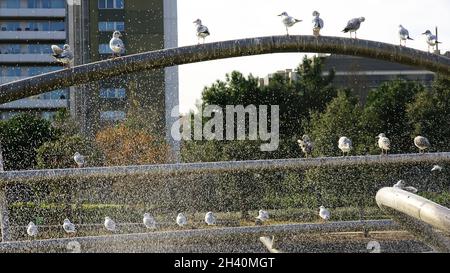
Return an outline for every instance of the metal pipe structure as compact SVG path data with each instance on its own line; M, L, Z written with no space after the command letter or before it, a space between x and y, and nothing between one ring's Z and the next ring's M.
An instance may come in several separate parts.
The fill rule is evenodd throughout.
M189 173L214 173L244 171L256 171L265 169L276 170L303 169L318 167L352 166L377 164L412 163L416 163L420 162L425 163L450 162L450 152L442 153L414 154L400 154L385 156L361 156L339 157L331 157L300 159L288 159L266 160L216 162L202 163L194 163L174 164L131 166L105 167L91 168L65 169L43 170L15 171L0 173L0 186L3 181L9 181L33 179L47 179L60 178L83 177L134 175L163 174L173 174L177 175Z
M405 228L421 238L436 250L442 252L450 252L450 239L443 234L450 235L450 209L442 206L429 200L412 193L400 189L387 187L380 190L376 196L376 202L381 209L388 213ZM436 232L432 229L437 229L443 233Z
M319 224L299 224L225 228L205 229L178 231L156 232L140 234L128 234L104 236L54 239L37 241L8 242L0 243L0 253L35 252L67 252L68 243L75 242L81 247L82 252L108 252L112 250L114 245L114 251L122 252L131 251L136 245L145 246L150 246L158 242L164 242L164 244L190 244L202 241L239 238L245 236L255 238L259 238L265 236L279 236L283 237L298 234L332 233L339 232L362 232L367 229L371 231L394 231L401 230L400 226L391 220L378 220L374 221L362 221L334 222Z
M217 42L199 45L171 48L126 56L119 58L107 60L86 64L0 85L0 104L5 103L55 90L119 76L140 71L156 69L185 64L229 58L273 53L304 52L331 53L365 57L394 62L423 68L450 77L450 58L440 55L401 46L373 41L338 37L314 36L269 36Z

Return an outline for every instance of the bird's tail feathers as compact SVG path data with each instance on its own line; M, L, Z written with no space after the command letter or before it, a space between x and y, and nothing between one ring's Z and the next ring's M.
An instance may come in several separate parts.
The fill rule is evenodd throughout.
M410 40L415 40L413 39L408 36L407 39Z

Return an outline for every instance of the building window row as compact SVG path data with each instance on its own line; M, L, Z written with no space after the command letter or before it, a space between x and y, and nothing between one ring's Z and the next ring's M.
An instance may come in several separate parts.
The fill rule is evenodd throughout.
M100 119L104 121L122 121L126 119L126 113L123 111L105 111L100 113Z
M47 66L43 67L37 66L0 66L0 77L21 77L34 76L58 70L62 69L61 68L60 66Z
M21 8L30 8L51 9L51 8L58 9L62 9L66 7L66 0L12 0L0 0L0 8L20 9Z
M64 21L0 21L0 30L3 31L65 31L66 25Z
M125 31L125 23L123 22L116 22L102 21L98 23L100 33L101 32L106 32L121 31Z
M104 88L100 89L100 98L109 99L122 99L126 97L126 89L124 88Z
M124 9L124 0L98 0L98 8L101 9Z
M52 53L51 46L50 44L0 44L0 54L50 54ZM58 46L62 47L62 44Z

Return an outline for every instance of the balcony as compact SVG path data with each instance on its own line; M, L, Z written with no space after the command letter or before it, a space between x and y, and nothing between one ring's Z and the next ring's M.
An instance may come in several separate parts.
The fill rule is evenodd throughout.
M5 64L24 63L54 63L55 61L51 54L0 54L0 64Z
M5 40L33 40L37 41L42 40L66 40L66 31L0 31L0 41Z
M16 101L0 105L0 110L9 110L32 109L52 109L67 108L68 106L68 101L65 99L59 99L45 100L41 99L25 98L27 99L23 99Z
M0 11L0 17L7 17L16 18L20 17L33 18L62 18L66 17L66 10L64 9L45 9L23 8L15 9L5 8L1 8Z

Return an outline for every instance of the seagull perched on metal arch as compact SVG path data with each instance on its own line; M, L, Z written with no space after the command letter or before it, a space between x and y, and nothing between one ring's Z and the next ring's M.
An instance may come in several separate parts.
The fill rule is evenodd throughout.
M406 48L406 44L407 40L414 40L409 35L409 31L401 25L399 25L399 34L400 42L400 46L405 46ZM402 45L402 42L404 42L404 45Z
M74 55L72 51L71 50L70 45L66 44L61 48L56 45L52 45L51 48L53 52L53 56L57 62L63 63L65 67L70 67L70 65L74 58Z
M324 21L320 18L320 14L318 11L314 11L313 14L314 18L312 22L313 24L313 35L317 37L320 36L320 32L321 30L324 26Z
M122 37L122 34L118 31L114 31L113 36L110 41L109 46L113 53L112 56L113 58L118 57L120 57L125 51L125 47L124 43L120 37Z
M196 24L196 33L198 40L198 44L200 44L200 39L203 39L203 43L205 43L205 38L208 36L210 36L209 28L202 24L202 22L199 18L192 23Z
M297 19L291 16L289 16L287 12L283 12L277 16L282 16L282 22L286 28L287 36L289 36L288 28L293 26L297 23L302 22L302 20Z
M360 27L362 22L365 22L365 17L358 17L360 18L355 18L348 21L347 25L342 32L346 33L350 33L350 38L353 38L351 32L352 33L353 32L355 33L355 37L354 38L357 39L357 31L358 31Z

